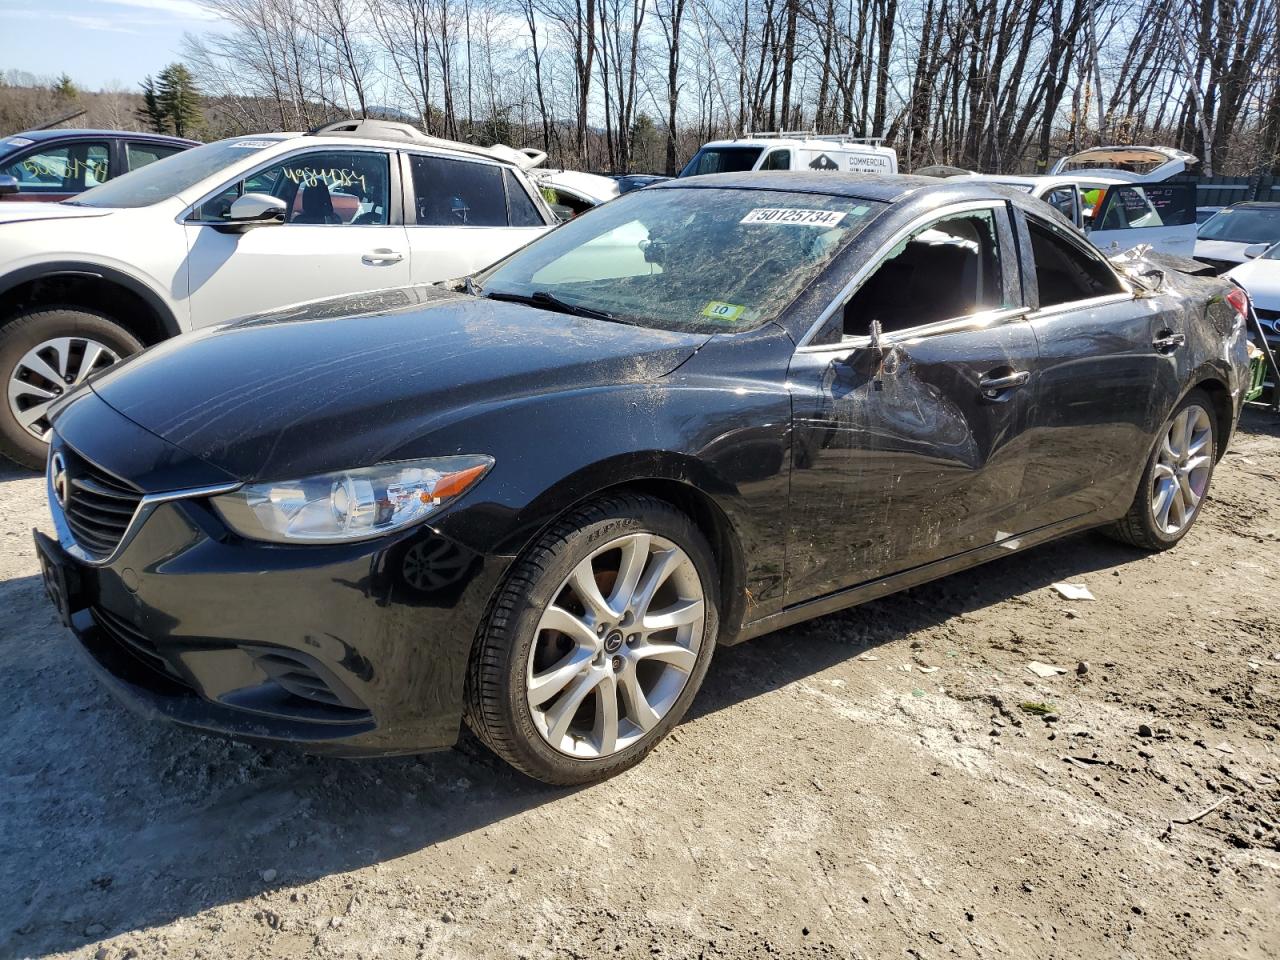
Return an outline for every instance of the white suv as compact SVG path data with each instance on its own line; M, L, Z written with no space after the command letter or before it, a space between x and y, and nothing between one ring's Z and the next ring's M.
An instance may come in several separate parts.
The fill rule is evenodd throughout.
M465 276L499 259L550 228L557 221L526 174L544 155L501 147L483 148L428 137L408 125L376 121L343 121L306 134L273 134L229 139L192 149L94 188L65 203L9 203L0 205L0 368L8 401L0 406L0 453L29 467L43 464L48 426L43 414L54 399L95 371L167 337L248 314L330 296Z

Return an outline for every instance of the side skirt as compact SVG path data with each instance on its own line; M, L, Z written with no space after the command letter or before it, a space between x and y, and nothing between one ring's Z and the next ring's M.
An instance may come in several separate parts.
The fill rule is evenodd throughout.
M1104 524L1109 521L1095 513L1090 513L1047 525L1018 536L980 547L940 560L786 607L779 612L747 624L732 638L719 641L724 645L733 645L811 619L839 611L1012 554L1060 537Z

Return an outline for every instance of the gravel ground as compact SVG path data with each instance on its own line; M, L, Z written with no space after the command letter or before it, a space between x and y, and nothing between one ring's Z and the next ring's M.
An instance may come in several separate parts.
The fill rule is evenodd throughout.
M1280 695L1280 600L1275 577L1280 520L1280 422L1252 412L1215 476L1214 495L1193 533L1174 552L1148 557L1093 535L1079 536L719 653L692 714L637 770L581 791L544 788L510 772L473 745L419 759L353 763L258 749L146 723L116 703L93 682L41 593L29 527L50 528L39 479L0 471L0 710L7 730L0 756L0 957L642 957L1280 957ZM1056 581L1087 584L1097 600L1067 601L1050 587ZM1045 680L1026 670L1032 660L1068 668Z

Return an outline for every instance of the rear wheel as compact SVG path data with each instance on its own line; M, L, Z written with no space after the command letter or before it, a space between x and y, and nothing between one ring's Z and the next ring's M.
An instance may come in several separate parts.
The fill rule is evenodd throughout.
M29 310L0 328L0 374L4 379L7 400L0 410L0 454L24 466L40 470L44 462L50 429L47 409L59 398L94 373L144 348L136 338L105 316L80 309L55 307Z
M1207 495L1217 454L1217 424L1210 399L1201 390L1193 390L1175 409L1163 427L1129 511L1119 522L1105 531L1115 539L1147 550L1164 550L1176 544L1191 528Z
M581 784L603 779L637 763L681 719L706 673L718 628L714 562L704 537L688 517L666 503L642 496L620 495L591 503L556 525L512 570L482 629L469 674L467 722L489 748L521 771L551 784Z

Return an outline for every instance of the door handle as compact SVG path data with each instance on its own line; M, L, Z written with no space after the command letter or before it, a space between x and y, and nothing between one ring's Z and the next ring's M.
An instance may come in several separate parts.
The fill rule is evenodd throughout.
M988 400L996 400L1005 399L1000 395L1026 384L1030 378L1030 373L1026 371L1019 371L998 376L984 376L979 381L979 387L984 398Z
M1184 344L1186 339L1184 334L1165 329L1160 331L1157 336L1153 341L1153 347L1158 351L1164 353L1171 352Z
M392 264L400 262L404 259L403 253L385 248L380 249L376 249L362 256L362 262L367 265Z

